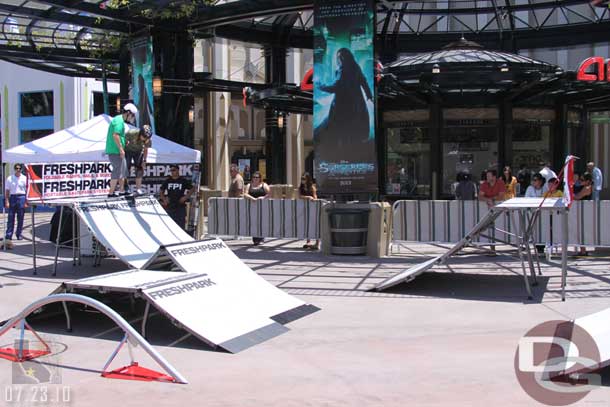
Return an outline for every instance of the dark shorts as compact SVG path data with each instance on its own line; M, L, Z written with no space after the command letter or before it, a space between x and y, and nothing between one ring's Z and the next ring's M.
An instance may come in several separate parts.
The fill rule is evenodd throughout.
M144 169L142 165L143 161L143 152L133 152L126 150L125 155L127 166L127 172L130 176L132 166L135 166L136 170L136 177L140 179L143 175L143 171Z

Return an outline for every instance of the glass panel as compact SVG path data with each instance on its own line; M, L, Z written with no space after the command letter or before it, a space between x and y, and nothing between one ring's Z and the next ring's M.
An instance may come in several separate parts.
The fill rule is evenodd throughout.
M103 92L93 92L93 108L94 112L92 113L96 116L104 113L103 96ZM117 109L117 100L120 96L117 94L112 94L108 93L109 111L109 116L116 116L119 112Z
M424 127L407 127L403 128L387 128L386 177L386 194L412 198L429 198L431 183L431 152L429 130Z
M543 165L540 164L549 162L551 158L550 147L551 122L541 122L521 123L515 122L513 125L513 174L526 174L531 176L539 171ZM520 187L520 195L524 194L527 187L527 181L525 181ZM527 180L529 177L519 177L520 179Z
M21 94L21 117L53 116L53 91L48 91L46 92L24 93Z
M442 194L446 197L454 197L458 174L462 173L469 174L471 179L478 183L484 171L488 168L498 168L498 136L496 124L486 126L455 126L443 128L441 137L443 141L443 171Z
M55 131L52 129L44 129L40 130L32 130L22 131L21 134L21 143L25 143L44 137L53 133Z

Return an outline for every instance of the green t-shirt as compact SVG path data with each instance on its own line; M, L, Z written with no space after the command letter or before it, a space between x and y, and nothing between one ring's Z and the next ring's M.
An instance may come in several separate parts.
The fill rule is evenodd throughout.
M139 137L140 131L139 129L134 129L126 131L126 145L125 150L130 152L137 153L142 153L145 147L152 147L152 142L150 138L148 140L144 141Z
M112 120L109 125L108 130L105 150L106 154L120 154L120 150L117 146L113 136L114 133L118 133L120 138L121 144L124 149L125 145L125 123L122 115L116 115Z

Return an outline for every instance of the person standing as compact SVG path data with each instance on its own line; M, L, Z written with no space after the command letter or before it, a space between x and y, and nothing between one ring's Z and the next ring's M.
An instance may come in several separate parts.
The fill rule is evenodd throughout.
M597 167L596 167L594 162L589 162L587 165L587 172L592 176L593 188L592 195L592 199L599 202L600 197L600 193L603 187L603 175L601 170Z
M27 190L27 178L22 172L22 164L15 164L14 169L15 173L7 178L5 184L5 200L4 205L8 210L8 216L7 227L5 235L5 246L9 249L13 249L12 239L14 231L15 221L15 217L17 217L17 223L16 236L17 240L22 240L22 235L25 209L27 206L26 196Z
M581 178L581 188L579 192L574 195L574 200L591 200L593 196L595 184L594 185L592 173L585 172ZM583 256L587 256L588 254L585 246L580 246L578 255Z
M311 175L306 171L301 178L301 183L298 190L300 200L301 199L309 200L313 201L318 199L317 195L317 191L312 179ZM315 245L310 245L310 239L308 239L303 247L304 249L319 250L319 240L316 240Z
M256 171L252 176L252 182L246 186L244 197L253 200L266 199L270 194L270 188L263 180L260 172ZM264 243L264 238L260 237L252 237L254 246L260 245L263 241Z
M239 172L237 164L231 164L230 169L231 179L231 183L229 188L228 195L231 198L241 198L244 193L244 182L243 178Z
M132 130L127 132L126 139L125 154L127 165L127 173L130 174L132 166L135 166L136 175L135 186L135 192L138 196L143 194L142 187L142 180L146 164L148 150L152 145L152 129L148 124L141 127L143 128Z
M503 181L497 177L497 171L494 169L488 169L485 174L487 179L481 183L479 196L478 199L486 202L489 207L492 207L496 201L503 201L506 189L505 185Z
M112 166L112 170L108 197L116 197L120 194L116 194L117 183L121 195L128 195L125 191L125 181L127 177L127 165L125 157L125 122L134 123L138 110L131 102L125 105L121 114L114 117L111 121L108 128L105 151Z
M531 184L531 170L527 169L525 164L521 164L520 169L517 175L517 179L520 186L519 193L520 196L524 196L527 189Z
M518 183L517 178L513 176L510 166L505 166L501 178L505 185L505 190L504 199L508 200L517 196L517 187L516 189Z
M456 177L457 183L455 190L455 195L456 199L461 200L476 200L476 186L474 182L470 178L470 174L463 172L459 172Z
M190 198L194 190L193 185L191 181L179 175L179 167L173 163L170 167L170 176L161 184L160 193L161 202L171 218L182 228L185 229L186 215L186 203Z

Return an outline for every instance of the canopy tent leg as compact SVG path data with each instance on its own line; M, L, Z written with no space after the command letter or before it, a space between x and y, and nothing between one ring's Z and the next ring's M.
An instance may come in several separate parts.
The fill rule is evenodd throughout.
M523 235L525 232L525 221L524 217L519 214L519 220L522 233L519 237L518 247L518 251L521 263L524 280L525 285L529 300L533 299L533 297L528 277L525 263L524 254L525 247ZM514 229L517 230L517 228Z
M56 246L53 272L52 276L56 276L57 272L57 268L59 252L60 248L61 237L61 233L63 218L63 211L64 207L60 205L60 214L58 227L56 239Z
M33 266L33 275L37 275L37 263L36 242L36 236L35 215L35 205L31 205L31 212L32 234L32 244Z

